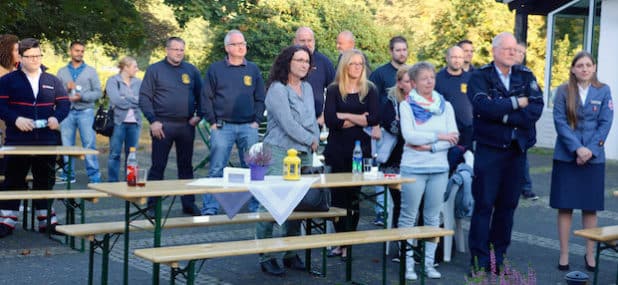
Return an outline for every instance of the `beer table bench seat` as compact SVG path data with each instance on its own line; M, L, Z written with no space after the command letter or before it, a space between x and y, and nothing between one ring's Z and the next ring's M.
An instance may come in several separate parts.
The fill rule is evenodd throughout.
M110 248L110 239L114 236L123 234L125 230L125 221L119 221L117 222L108 222L81 224L67 225L58 226L56 230L70 236L84 238L90 241L88 276L88 284L93 284L93 269L94 253L97 247L101 249L102 259L102 271L101 275L102 284L106 284L108 279L108 268ZM163 229L198 227L263 222L271 222L275 219L267 212L259 212L255 213L242 213L238 214L231 219L224 215L201 216L195 217L184 217L168 218L162 225ZM312 219L337 220L341 217L346 216L346 210L341 208L331 207L329 211L321 212L294 212L289 216L288 220L306 220L307 230L310 234L313 224ZM152 220L135 220L131 222L130 231L149 230L154 230L154 224ZM325 272L325 257L326 253L324 251L322 271ZM103 235L102 239L97 240L96 235ZM321 225L321 230L325 233L325 225ZM311 255L306 255L308 261Z
M196 261L213 258L254 254L328 247L326 246L354 245L393 241L400 241L405 244L407 239L418 239L422 253L424 253L425 241L438 242L440 237L453 235L453 231L437 227L421 226L422 227L384 229L315 235L236 241L210 243L176 246L140 249L134 251L135 255L151 262L171 266L171 285L175 282L177 275L187 275L187 284L195 284L195 265ZM406 263L405 258L400 261L399 284L405 284L405 273ZM420 284L424 284L424 254L421 254L421 262ZM406 246L401 246L401 256L405 256ZM185 268L181 268L180 262L189 261ZM351 266L346 271L346 276L351 276ZM384 272L383 274L383 284L387 284ZM387 257L383 255L383 260Z

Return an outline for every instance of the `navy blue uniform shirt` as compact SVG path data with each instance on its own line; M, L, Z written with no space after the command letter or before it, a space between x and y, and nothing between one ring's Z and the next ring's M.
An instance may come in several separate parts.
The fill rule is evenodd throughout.
M335 69L330 59L323 54L315 50L312 56L313 64L309 73L306 79L310 84L313 90L316 118L322 114L324 107L324 96L325 88L334 80L335 74Z
M498 75L494 62L473 71L469 81L467 94L473 106L473 140L477 143L498 148L510 148L515 141L522 152L536 144L536 136L535 123L540 118L544 104L541 92L534 75L526 66L518 65L511 67L510 82L508 91ZM525 108L518 108L517 97L528 97L529 103Z
M204 81L203 95L204 101L203 108L206 114L206 119L209 123L214 124L221 121L239 124L256 122L259 123L265 119L263 115L265 108L265 88L262 76L257 66L252 62L244 60L243 64L237 65L230 64L227 59L213 63L209 68L206 74Z

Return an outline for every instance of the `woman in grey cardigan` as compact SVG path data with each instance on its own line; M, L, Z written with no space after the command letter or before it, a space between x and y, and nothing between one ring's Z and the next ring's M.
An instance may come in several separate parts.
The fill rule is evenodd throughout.
M275 60L270 72L268 87L265 103L268 114L268 123L264 143L272 152L272 161L266 174L273 175L282 175L282 161L288 149L293 148L298 151L302 166L312 166L312 152L317 150L319 139L319 130L314 109L314 99L311 85L304 80L309 72L311 61L310 51L306 47L300 46L290 46L282 51ZM267 254L260 254L260 264L262 271L268 274L278 276L284 274L284 269L280 267L274 256ZM283 263L285 267L300 270L305 270L305 265L295 251L286 251L283 257ZM272 237L274 223L270 222L257 223L256 232L256 238L260 239ZM287 236L296 236L300 234L300 221L286 221L282 226L282 232Z
M137 147L141 129L141 121L142 115L138 105L139 91L142 81L134 76L139 69L135 59L127 56L120 60L118 66L120 70L119 74L109 78L106 84L106 93L109 97L111 106L113 106L114 114L114 130L110 140L110 152L108 160L108 182L119 182L119 172L121 152L124 144L125 160L125 166L130 147Z

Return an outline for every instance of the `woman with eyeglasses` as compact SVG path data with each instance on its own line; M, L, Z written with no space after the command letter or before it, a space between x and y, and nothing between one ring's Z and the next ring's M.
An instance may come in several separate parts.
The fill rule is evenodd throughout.
M272 162L268 169L267 174L272 175L283 175L282 161L287 155L287 150L292 148L297 150L302 166L312 166L312 153L317 150L319 139L319 129L315 116L313 91L311 85L305 80L311 67L311 53L305 46L291 46L284 49L277 57L270 71L270 75L267 84L268 88L265 102L265 106L268 113L267 131L264 140L264 147L270 148L272 155ZM260 265L263 272L272 275L279 276L285 273L272 254L265 253L260 255ZM287 268L303 271L307 268L295 251L286 251L283 255L283 265ZM261 222L256 225L256 239L272 238L274 222ZM286 236L300 236L300 221L286 221L281 227ZM262 206L260 210L266 210Z
M324 109L325 123L329 130L326 147L324 152L326 165L330 166L333 173L343 172L352 173L352 155L356 140L361 142L363 157L371 158L371 138L363 131L364 127L377 125L379 121L379 107L377 91L375 87L368 79L363 55L359 50L353 49L343 53L338 66L334 82L327 88L325 105ZM359 221L359 201L360 187L350 187L349 189L339 188L331 193L333 206L348 209L351 213L350 218L343 218L334 224L336 232L355 231ZM345 248L337 247L329 253L329 257L340 256L345 259L347 255Z

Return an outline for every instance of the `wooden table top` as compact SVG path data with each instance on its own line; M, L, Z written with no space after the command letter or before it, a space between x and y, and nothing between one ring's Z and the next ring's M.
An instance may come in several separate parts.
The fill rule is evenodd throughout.
M100 183L88 184L89 188L106 193L112 196L126 200L143 203L145 198L150 197L157 197L178 195L226 193L237 192L245 192L249 189L244 186L211 187L213 186L190 186L186 184L195 180L161 180L159 181L148 181L145 187L132 187L127 185L126 182ZM414 182L414 179L408 178L366 178L361 175L356 176L351 173L333 173L329 174L315 175L321 177L312 186L312 188L330 188L360 186L393 185L404 183Z
M60 155L79 156L91 154L98 154L98 151L77 146L24 146L20 145L6 146L6 145L0 148L0 155Z

